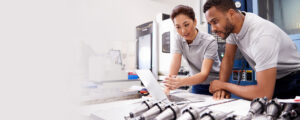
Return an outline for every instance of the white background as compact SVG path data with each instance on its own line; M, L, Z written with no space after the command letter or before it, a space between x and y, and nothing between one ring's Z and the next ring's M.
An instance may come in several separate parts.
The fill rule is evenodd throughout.
M110 49L119 49L127 56L124 62L126 65L126 70L131 70L136 67L135 54L135 27L146 22L153 20L157 13L166 13L170 14L171 10L178 4L186 4L196 8L199 1L193 0L92 0L5 0L0 1L0 102L0 120L16 120L20 119L29 120L73 120L80 119L79 114L79 100L80 86L79 82L82 80L85 73L82 69L84 69L80 64L81 51L80 46L82 42L89 44L97 53L102 54L106 53ZM119 72L110 74L118 76ZM196 11L196 14L200 12Z

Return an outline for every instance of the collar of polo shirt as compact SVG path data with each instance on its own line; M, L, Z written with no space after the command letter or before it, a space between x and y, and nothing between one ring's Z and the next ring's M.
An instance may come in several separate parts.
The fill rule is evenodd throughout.
M188 45L199 45L201 42L200 35L201 37L200 32L196 27L197 32L198 31L196 36L192 43ZM184 39L182 39L183 43L188 44L186 40Z

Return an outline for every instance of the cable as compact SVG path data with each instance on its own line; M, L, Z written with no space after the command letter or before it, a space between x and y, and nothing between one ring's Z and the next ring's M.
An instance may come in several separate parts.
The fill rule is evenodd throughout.
M240 83L242 79L242 75L245 68L245 61L242 57L241 62L242 60L242 67L240 71L240 74L237 85L240 85Z

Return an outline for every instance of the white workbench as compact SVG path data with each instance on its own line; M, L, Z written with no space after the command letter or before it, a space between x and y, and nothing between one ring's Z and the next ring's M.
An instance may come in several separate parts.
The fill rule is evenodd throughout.
M101 119L108 120L120 120L124 119L124 116L129 114L130 111L139 104L136 102L141 101L141 99L133 99L131 100L127 100L112 102L99 104L87 105L83 107L83 113L84 115L89 117L89 120L103 120ZM231 102L215 105L207 108L210 108L208 109L215 111L213 110L224 112L228 112L233 111L233 114L242 116L246 115L250 107L250 101L240 99ZM191 106L200 107L223 102L231 100L232 99L227 99L216 101L218 100L213 100L212 96L202 95L189 93L187 92L180 92L182 93L177 93L174 95L186 98L191 101L196 100L204 100L204 102L192 103L190 104Z

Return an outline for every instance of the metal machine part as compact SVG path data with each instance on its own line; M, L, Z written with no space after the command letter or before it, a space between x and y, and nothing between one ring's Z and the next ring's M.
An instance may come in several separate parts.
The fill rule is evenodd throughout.
M265 105L267 101L267 98L265 97L263 98L257 98L252 101L250 106L251 106L249 111L247 115L248 116L246 116L241 119L246 120L251 120L255 114L262 114L264 111Z
M141 105L140 105L133 110L133 111L129 113L129 117L132 118L136 117L140 115L144 112L148 110L152 107L154 106L154 102L152 100L148 99L147 99L143 101L142 101Z
M208 113L204 113L201 117L200 120L219 120L223 119L228 115L234 112L232 111L231 111L227 113L223 113L219 112L220 113L209 111Z
M236 117L238 116L234 115L230 115L232 116L228 116L228 117L224 119L227 120L236 120Z
M298 104L290 104L291 107L292 105L292 109L291 109L287 111L286 112L284 108L284 110L280 116L280 120L296 120L300 119L300 105Z
M300 117L300 109L298 106L298 108L290 111L289 113L291 118L294 119L299 119Z
M176 120L197 120L202 112L208 108L206 107L200 108L196 108L189 106L182 111L182 115Z
M174 103L171 103L171 104L167 106L165 110L154 119L157 120L169 120L171 119L176 120L179 115L181 110L187 106L187 104L178 105Z
M292 110L294 107L295 109L295 106L296 104L285 103L284 102L282 111L279 117L280 119L284 119L289 120L290 118L288 114L288 112Z
M222 104L232 102L237 100L239 99L234 99L230 100L223 102L212 104L200 107L200 108L187 107L187 108L183 110L182 114L178 120L194 120L199 118L200 113L207 109L209 107Z
M274 99L273 99L269 101L268 102L266 106L266 115L268 120L273 120L277 119L281 112L282 106L277 100L276 98Z
M153 119L157 115L165 110L165 109L167 105L167 104L161 101L156 103L155 102L154 106L147 111L142 114L139 118L139 120L146 120Z

